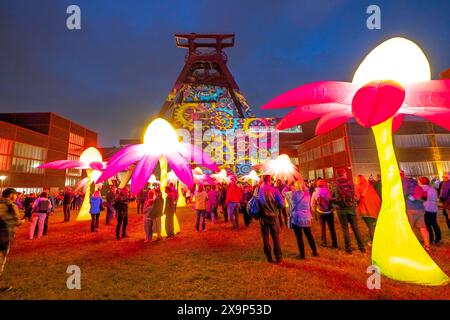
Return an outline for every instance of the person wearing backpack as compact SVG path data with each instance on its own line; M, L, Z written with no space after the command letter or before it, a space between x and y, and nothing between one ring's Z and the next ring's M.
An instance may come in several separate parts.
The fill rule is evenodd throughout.
M15 203L17 196L17 191L12 188L5 188L2 193L0 200L0 277L2 276L8 255L15 236L15 231L16 227L22 224L24 220L19 218L19 210ZM9 285L5 286L0 286L0 293L8 291L12 289L12 286Z
M362 218L368 228L370 239L369 246L372 243L376 224L378 215L381 209L381 200L378 195L372 184L362 175L358 175L356 181L356 194L359 199L357 207L357 212Z
M269 233L272 238L274 249L274 253L277 265L278 264L282 263L282 254L279 235L280 229L278 218L280 208L285 206L284 200L278 189L277 189L271 185L271 175L263 175L263 183L258 190L258 202L260 206L260 217L261 233L263 241L264 251L268 262L271 263L275 262L273 261L269 237Z
M296 237L299 253L298 259L305 259L305 251L303 237L303 232L305 235L311 248L313 256L318 256L316 245L311 230L311 210L310 203L311 203L309 191L302 179L286 186L283 190L283 194L288 201L290 218L289 225L294 231Z
M333 204L339 219L344 238L345 250L348 254L352 253L351 241L350 238L349 225L351 226L357 242L359 250L364 254L366 251L357 223L356 208L356 197L353 183L347 178L347 173L345 168L341 168L337 170L338 179L333 183L332 194Z
M419 186L417 181L411 178L406 177L404 171L400 170L400 175L402 183L404 197L405 199L406 213L411 227L419 230L422 236L425 250L428 252L430 251L430 240L428 231L426 227L425 220L425 207L424 203L427 199L427 195L423 189Z
M336 249L338 248L337 239L336 233L334 225L334 214L331 207L331 194L327 186L327 182L323 180L319 180L316 187L314 192L311 197L311 207L319 214L321 226L321 246L327 246L326 231L327 224L329 230L332 242L332 247Z
M35 201L32 207L32 217L30 222L29 237L31 241L34 237L34 233L37 223L38 225L38 231L37 238L41 238L43 234L45 220L48 214L52 208L52 204L48 198L48 194L46 192L42 192L39 198L35 200Z

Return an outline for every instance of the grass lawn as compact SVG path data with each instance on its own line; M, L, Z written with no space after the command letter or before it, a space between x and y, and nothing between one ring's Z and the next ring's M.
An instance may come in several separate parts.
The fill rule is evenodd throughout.
M370 253L362 254L356 249L351 257L343 251L319 247L319 257L311 257L311 252L307 246L307 260L294 259L298 252L293 231L285 228L281 230L281 241L285 264L281 266L265 263L258 221L245 228L240 215L240 230L232 232L230 224L224 224L222 216L216 225L207 224L207 231L198 233L194 231L195 216L191 207L177 209L182 233L174 239L150 243L143 243L144 234L142 216L137 215L134 205L130 209L128 233L131 238L115 241L115 226L105 226L104 212L101 217L100 232L92 234L89 230L89 222L78 222L62 223L63 218L60 208L50 219L49 234L41 239L27 240L28 223L18 228L16 239L8 259L3 279L14 286L14 290L0 295L0 299L450 299L450 287L424 287L396 282L383 277L380 290L369 290L366 285L367 276L366 269L371 264ZM446 273L450 275L450 233L439 213L439 222L443 235L442 245L433 246L431 255ZM66 286L68 265L78 265L81 269L81 290L69 290ZM315 221L313 231L317 244L320 237L319 224ZM339 244L343 248L343 240L340 228L336 224ZM360 227L363 234L367 238L367 228L361 222ZM356 242L351 234L354 247ZM76 215L72 211L72 220Z

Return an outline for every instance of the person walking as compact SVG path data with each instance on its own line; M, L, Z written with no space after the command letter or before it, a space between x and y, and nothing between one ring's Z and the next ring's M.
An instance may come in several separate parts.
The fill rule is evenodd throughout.
M241 202L243 193L241 188L236 185L236 177L232 176L230 181L230 185L227 192L225 203L228 209L228 217L232 224L232 230L238 230L239 220L239 216L240 202Z
M167 238L171 238L175 236L174 229L174 218L177 202L178 197L178 193L177 190L172 186L174 185L170 185L165 188L165 191L167 195L165 204L164 208L165 222L165 228L167 236Z
M206 209L208 197L206 191L204 191L203 185L198 185L198 189L195 193L195 204L196 218L196 222L195 229L196 227L196 232L198 232L200 227L200 222L201 220L202 227L202 231L206 231Z
M241 202L241 206L243 213L244 223L247 228L249 226L251 222L251 218L247 211L247 205L250 200L253 196L253 192L250 185L246 185L244 188L243 194Z
M217 213L219 202L219 194L216 190L216 186L212 185L210 190L209 190L207 194L208 200L207 205L210 211L211 217L211 224L215 224L217 218Z
M15 235L16 227L20 226L24 222L20 218L19 210L15 203L17 196L17 191L12 188L5 188L2 192L0 200L0 281L6 264L7 257L10 251ZM12 285L0 285L0 293L8 291L12 289Z
M449 230L450 230L450 221L448 212L450 211L450 172L446 172L443 177L443 182L441 182L440 186L440 190L439 194L441 203L442 201L443 207L443 214L446 220L446 223Z
M155 191L155 196L153 206L150 211L149 215L150 217L150 225L149 227L152 233L155 232L157 235L157 241L161 240L162 239L161 232L161 218L163 214L164 199L162 198L162 194L160 188L157 188L153 191ZM152 238L152 236L150 236L150 241Z
M366 252L357 223L356 208L356 197L353 183L347 178L347 173L345 168L341 168L336 171L338 177L333 184L332 198L341 226L344 238L345 247L345 251L350 254L352 253L351 241L350 238L349 225L351 226L357 242L359 250L363 253Z
M99 230L99 221L100 213L103 209L103 202L102 198L100 194L100 191L96 190L92 196L90 198L90 211L89 211L91 215L91 232L98 232Z
M116 228L116 240L120 240L124 238L128 238L128 235L126 234L126 230L128 223L128 210L130 198L129 192L127 187L125 187L117 194L115 201L115 208L117 212L117 220L118 220Z
M303 237L303 233L305 234L312 252L312 256L318 256L318 254L314 239L311 230L311 206L310 208L311 201L309 191L303 180L301 179L293 183L285 186L283 193L288 202L290 218L289 224L291 228L293 228L296 238L299 251L299 256L296 258L305 259L305 251Z
M71 205L74 198L72 191L70 187L67 187L64 194L63 199L63 206L64 218L64 222L69 222L70 220L70 215Z
M419 230L423 240L425 250L429 252L430 250L430 239L428 231L425 224L425 208L424 203L427 199L427 195L421 187L419 187L417 181L411 178L407 178L403 170L401 170L400 173L405 201L406 209L406 213L411 227Z
M381 208L381 200L372 184L367 181L363 175L358 175L356 181L356 190L357 198L359 199L357 207L357 212L362 218L368 228L370 239L369 245L371 245L373 240L377 219L379 213Z
M269 236L272 237L272 240L274 248L275 262L278 264L282 263L282 253L279 235L280 229L278 218L280 208L285 206L283 198L278 189L277 189L271 185L271 175L263 175L263 183L258 190L258 202L260 206L260 219L261 233L263 241L264 252L268 263L273 263L272 252Z
M107 210L106 213L106 225L109 225L113 219L115 214L115 208L114 210L116 194L117 190L115 186L112 186L106 195L106 200L105 205Z
M327 224L329 230L332 242L332 248L338 249L337 237L334 225L334 213L331 206L331 194L327 186L326 180L318 181L314 192L311 197L311 209L318 213L321 225L321 245L325 247L327 246L326 229Z
M428 199L423 203L425 208L425 214L424 216L425 224L429 234L430 244L438 244L441 240L441 231L439 226L437 222L438 202L438 195L437 191L434 187L430 185L430 180L426 177L420 177L418 181L420 186L426 194Z
M37 238L41 238L43 234L45 220L52 207L50 201L46 192L42 192L37 200L36 199L32 207L32 217L30 223L29 234L29 238L31 241L34 237L34 234L37 223L38 225L38 231Z

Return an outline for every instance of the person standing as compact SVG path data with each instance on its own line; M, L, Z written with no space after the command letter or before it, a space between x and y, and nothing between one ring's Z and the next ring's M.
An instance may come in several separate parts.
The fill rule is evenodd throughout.
M378 215L380 211L381 207L381 201L377 193L372 184L367 181L363 175L358 175L356 183L356 193L359 200L357 207L357 212L362 218L368 228L370 239L369 246L372 243L376 225Z
M157 241L161 240L162 239L161 232L161 218L163 214L164 199L162 197L161 189L157 188L153 191L155 191L155 197L153 206L150 211L149 216L150 214L150 225L149 227L152 233L155 232L157 235ZM151 241L151 237L150 235L150 239Z
M210 211L211 215L211 221L214 225L217 218L217 211L219 203L219 195L217 191L216 190L216 186L212 185L210 190L209 190L207 194L208 200L208 207Z
M167 236L167 238L171 238L175 236L174 229L174 218L176 207L177 202L178 194L177 190L173 188L173 185L168 185L170 186L166 186L165 191L167 195L165 204L164 208L165 222L165 228Z
M345 251L350 254L352 253L351 240L350 241L349 225L351 226L357 242L360 251L364 253L366 252L357 223L356 208L356 197L353 183L348 179L346 169L341 168L336 171L338 177L334 183L332 192L333 200L341 226L344 238L345 247Z
M126 234L126 230L128 223L128 210L130 198L129 192L127 187L124 187L118 194L115 200L115 208L117 212L117 221L118 219L116 230L116 240L120 240L129 236Z
M152 227L153 227L151 215L150 214L152 210L154 203L154 194L153 190L149 190L146 202L144 204L143 214L144 216L144 226L145 236L144 243L146 243L152 240L153 232Z
M425 208L425 213L424 218L426 227L428 231L431 244L438 244L441 240L441 231L437 222L438 202L438 195L436 189L430 185L429 179L426 177L419 177L419 184L427 196L427 200L423 203Z
M249 226L251 222L251 218L247 211L247 205L250 200L253 196L253 193L250 185L246 185L244 188L243 194L241 202L241 206L243 213L244 223L247 228Z
M331 194L327 186L327 183L323 180L318 181L318 182L314 192L311 198L311 205L312 209L319 214L321 226L321 246L327 246L326 233L326 226L328 225L332 242L332 247L338 249L337 238L334 225L334 213L331 206Z
M70 187L67 187L64 194L63 199L63 206L64 218L64 222L69 222L70 220L70 211L72 202L74 198Z
M278 215L280 226L282 228L284 224L286 227L288 227L288 222L287 211L285 207L284 207L280 209L280 214ZM277 179L275 186L279 191L282 195L282 191L284 190L285 185L281 179ZM283 216L284 218L284 223L283 222Z
M19 211L15 203L17 196L17 191L12 188L7 188L3 190L0 201L0 280L3 273L8 255L15 236L15 228L24 222L19 217ZM8 291L12 289L12 286L9 285L5 286L0 286L0 293Z
M137 198L137 214L139 214L143 213L143 209L145 201L146 201L147 193L148 193L147 189L143 189L138 193Z
M270 243L269 234L272 238L276 263L278 264L282 263L282 254L279 235L280 229L279 223L277 215L279 214L279 209L285 206L283 198L278 189L277 189L271 185L271 175L263 175L263 183L258 190L258 202L260 206L260 219L261 233L263 241L264 252L269 263L273 263L272 252Z
M228 217L232 224L232 230L238 230L238 227L240 203L241 202L243 193L240 187L236 185L236 177L232 176L230 181L230 185L227 192L225 203L228 209Z
M449 230L450 230L450 221L448 212L450 211L450 172L446 172L443 177L443 181L440 185L440 189L439 196L440 194L440 199L443 205L443 214L446 220L446 223Z
M198 189L195 193L195 202L196 218L196 222L195 229L196 227L196 232L198 232L200 227L200 220L202 224L202 231L206 231L206 209L208 197L206 192L204 190L203 185L198 185Z
M29 238L31 241L34 237L34 234L37 223L38 225L38 231L37 238L41 238L43 234L45 220L52 207L50 201L46 192L42 192L39 198L35 200L35 201L32 207L32 216L29 231Z
M106 206L107 210L106 215L106 225L109 225L112 220L113 220L115 213L115 208L114 210L116 194L117 190L115 186L112 186L106 195Z
M310 208L311 201L308 188L307 187L301 178L292 184L284 186L283 194L288 202L289 207L290 219L289 223L295 234L299 251L299 256L296 258L305 259L305 251L303 237L303 232L305 235L311 248L313 256L318 256L318 254L314 239L311 230L311 206Z
M407 178L403 170L401 170L400 175L402 182L403 192L405 200L406 212L411 227L419 230L422 236L425 250L430 252L430 238L425 223L425 209L424 202L428 199L426 194L420 186L419 188L417 181L411 178Z
M226 184L224 183L223 182L220 189L220 193L219 200L222 210L225 222L228 222L228 209L226 203L227 191L228 189Z
M98 232L99 230L99 221L100 213L103 209L103 202L102 198L100 194L100 191L96 190L92 196L90 198L90 211L89 211L91 215L91 232Z

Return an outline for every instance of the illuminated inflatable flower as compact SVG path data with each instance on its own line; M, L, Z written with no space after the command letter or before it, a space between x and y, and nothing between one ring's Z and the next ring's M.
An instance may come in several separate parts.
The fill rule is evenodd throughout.
M362 126L372 128L375 139L379 157L382 181L382 205L378 219L372 247L372 263L380 268L381 273L392 279L426 285L442 285L448 283L449 279L430 257L416 238L408 222L399 171L392 142L392 131L399 127L404 114L419 116L450 130L450 80L431 80L429 63L421 49L415 43L403 38L393 38L376 47L364 60L356 71L352 83L329 81L314 83L298 87L275 98L263 106L264 110L296 106L297 108L287 114L278 125L279 129L291 127L320 117L316 127L316 134L322 134L344 123L352 117Z
M188 186L192 186L194 182L190 164L191 156L195 156L193 161L211 170L219 170L212 159L200 149L193 145L181 142L179 142L176 132L166 120L158 118L151 122L146 131L144 137L144 143L126 147L114 155L108 162L108 166L103 172L98 181L101 182L121 171L126 169L132 164L137 162L132 174L131 187L131 193L136 194L145 186L159 161L161 170L161 186L164 187L167 183L167 164L169 164L174 173L182 182Z
M254 166L254 168L260 168L263 170L264 174L271 175L275 180L280 179L284 181L292 181L299 178L301 176L296 167L291 161L288 155L284 154L280 154L276 159L270 159L260 165Z
M255 170L251 170L249 173L249 174L242 176L242 178L245 182L249 182L253 185L257 184L260 180L260 178L257 174Z
M212 174L211 177L217 183L224 183L229 184L231 180L227 173L227 172L225 169L221 169L219 173L215 174Z
M89 147L81 154L79 160L60 160L49 162L39 166L39 168L48 169L82 169L86 170L87 177L81 180L76 189L85 188L86 190L82 206L77 217L76 221L90 220L91 218L89 213L90 205L90 187L92 183L97 184L97 181L101 174L101 170L105 169L105 165L103 162L102 156L98 150L93 147Z

